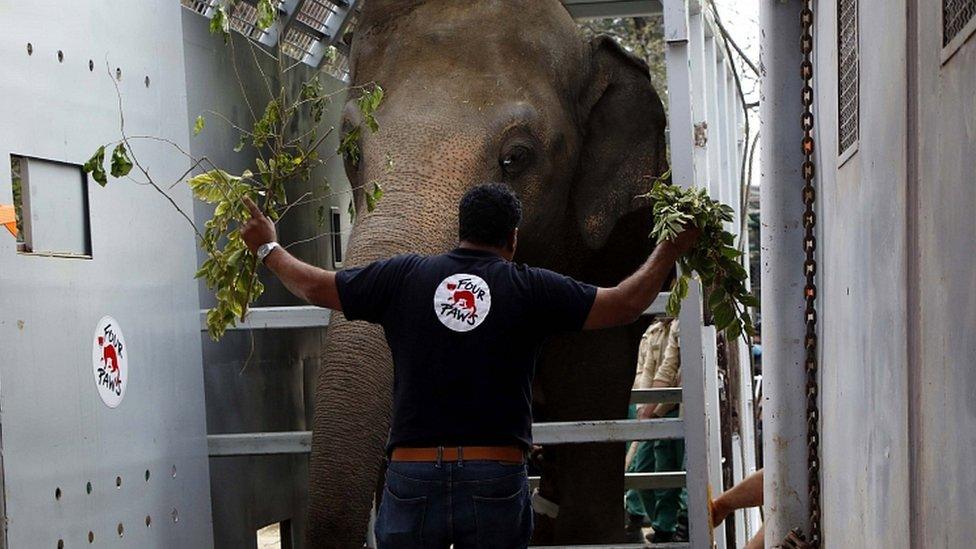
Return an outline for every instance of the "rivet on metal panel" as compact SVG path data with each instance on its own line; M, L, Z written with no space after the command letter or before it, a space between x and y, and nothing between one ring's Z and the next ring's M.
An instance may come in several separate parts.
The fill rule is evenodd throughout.
M86 485L86 492L87 494L91 494L92 492L92 484L89 480Z
M122 523L117 524L117 532L119 537L122 538L124 535L124 528Z
M171 516L174 523L177 523L179 520L179 514L177 509L173 508L171 512Z
M90 544L94 542L94 536L95 538L93 531L89 531L88 534L88 540Z
M150 472L148 468L145 472L145 478L146 482L149 482L150 478Z
M64 549L64 543L63 539L59 539L57 543L57 548L60 549Z
M58 50L57 55L58 60L59 62L63 62L64 58L64 55L62 50Z
M116 481L116 485L117 489L120 489L122 484L122 480L121 476L117 476Z
M59 502L62 496L62 489L61 491L60 487L57 487L55 491L55 497Z
M150 85L150 77L147 75L145 78L144 82L146 87L148 88Z
M117 67L115 72L116 78L119 81L121 81L122 76L122 72L121 68Z
M32 55L33 51L33 47L31 43L27 43L27 51L28 55Z
M172 478L176 478L177 474L177 469L175 463L172 467L171 474L172 474Z
M150 515L147 515L145 518L145 524L147 528L150 527L151 527L152 520Z
M88 63L89 71L92 72L93 72L94 68L94 64L93 60L90 59Z

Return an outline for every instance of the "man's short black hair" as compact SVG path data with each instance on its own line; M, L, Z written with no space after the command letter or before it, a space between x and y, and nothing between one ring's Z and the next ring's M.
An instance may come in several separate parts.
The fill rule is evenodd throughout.
M459 209L459 240L475 244L502 248L506 247L510 236L521 222L522 208L519 200L508 185L493 183L476 185L461 198Z

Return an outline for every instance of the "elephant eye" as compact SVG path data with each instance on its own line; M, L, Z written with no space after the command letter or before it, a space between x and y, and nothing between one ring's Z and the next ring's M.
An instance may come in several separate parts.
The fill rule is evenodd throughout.
M526 170L531 164L534 158L534 154L531 148L523 145L515 145L507 149L499 158L499 163L505 175L509 177L513 177L517 176Z

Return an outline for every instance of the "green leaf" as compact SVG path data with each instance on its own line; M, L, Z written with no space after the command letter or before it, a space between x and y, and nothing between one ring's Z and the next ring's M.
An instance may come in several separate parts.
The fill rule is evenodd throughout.
M256 26L265 31L273 25L277 16L276 10L271 0L259 0L257 6L257 15Z
M370 212L374 211L376 207L378 202L382 197L384 193L382 188L379 183L374 183L373 189L365 194L367 205L367 211Z
M209 29L212 34L222 34L226 44L227 37L230 31L229 17L224 6L221 5L217 6L211 19Z
M98 184L103 187L107 184L107 176L104 167L105 147L104 145L99 147L89 160L82 166L85 173L89 173Z
M340 155L354 166L359 165L360 157L359 141L362 133L361 128L357 126L345 134L342 139L337 151Z
M124 177L129 174L133 166L133 164L123 143L119 143L113 151L111 162L111 175L116 178Z
M205 119L202 115L198 115L195 121L193 131L193 136L199 135L204 128L205 124Z

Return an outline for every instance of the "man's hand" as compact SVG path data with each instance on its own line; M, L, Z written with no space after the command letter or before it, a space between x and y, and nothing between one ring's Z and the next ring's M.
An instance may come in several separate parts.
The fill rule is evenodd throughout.
M655 415L656 406L651 404L641 406L638 410L637 418L642 419L657 419L661 416Z
M257 250L261 245L276 241L276 230L272 221L263 214L255 203L249 197L244 197L244 202L251 214L251 218L241 226L240 230L241 236L247 247L252 253L256 253Z
M696 244L701 235L701 231L698 227L691 226L680 233L672 242L679 257L689 252Z

